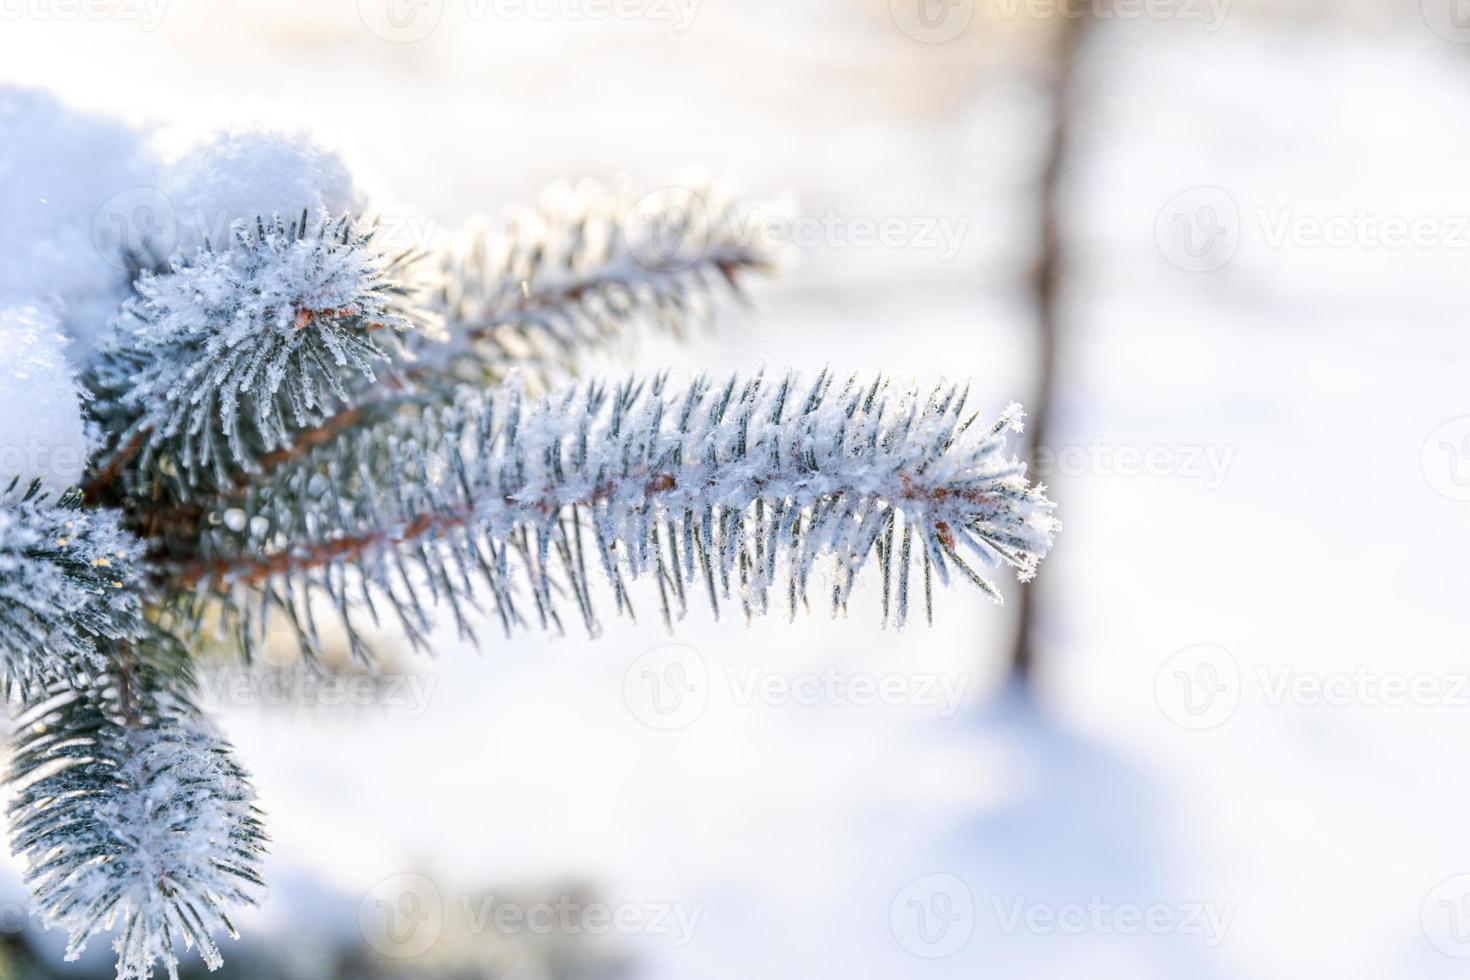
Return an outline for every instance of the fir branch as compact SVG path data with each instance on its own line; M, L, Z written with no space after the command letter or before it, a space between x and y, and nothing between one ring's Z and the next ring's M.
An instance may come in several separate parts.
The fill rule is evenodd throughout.
M120 922L118 977L146 979L160 960L175 977L179 943L198 946L207 963L218 966L219 954L210 933L230 928L224 907L245 900L245 888L259 883L256 855L264 838L245 777L194 707L191 660L182 645L143 618L146 583L139 567L141 545L118 527L116 512L80 509L80 491L72 491L52 506L34 488L0 505L0 638L5 685L30 705L20 719L10 778L19 788L10 810L13 849L30 866L27 880L44 920L71 932L70 955L78 954L89 937Z
M219 252L202 249L188 261L176 260L166 274L144 275L101 349L89 383L97 397L93 412L103 431L107 447L89 496L97 500L125 469L137 473L132 490L147 494L162 484L179 496L210 486L229 486L234 475L256 469L260 455L289 445L293 433L319 424L352 398L348 388L375 380L374 366L389 363L389 353L376 338L407 329L406 293L397 264L374 246L372 229L360 229L349 219L303 214L297 222L257 221L252 230L237 222L231 247Z
M21 735L12 760L11 779L19 787L9 810L13 848L28 864L26 879L43 920L69 933L68 959L76 959L92 936L114 929L118 980L149 980L157 962L176 980L181 952L194 945L211 970L222 964L215 934L235 934L229 909L254 902L263 884L258 869L266 838L248 779L225 743L178 688L177 663L161 667L120 650L114 663L129 665L88 686L61 685L20 719ZM177 650L160 659L176 661Z
M316 448L243 499L233 518L205 521L199 538L177 540L158 566L166 586L187 599L196 620L218 601L250 646L272 607L284 610L309 649L316 639L310 596L323 595L356 636L349 608L360 598L376 620L372 594L385 595L411 637L422 644L431 626L421 593L448 603L462 632L470 633L476 579L484 583L503 628L532 622L559 630L562 605L574 604L590 632L598 629L589 570L598 567L612 589L616 611L632 613L628 582L653 577L666 624L686 614L689 594L702 589L718 617L722 602L736 602L748 616L769 611L778 594L793 615L824 569L833 609L845 606L860 570L876 554L884 580L883 613L901 627L908 617L912 563L946 583L952 570L1000 602L999 589L970 565L1014 567L1023 581L1032 577L1057 528L1043 488L1027 485L1023 465L1005 453L1006 434L1021 425L1015 406L991 426L977 426L956 388L892 391L883 379L838 385L825 373L806 389L792 375L775 382L759 377L714 386L700 378L683 393L668 393L663 378L608 387L594 382L528 403L515 387L490 398L472 397Z
M392 280L406 271L408 255L386 260L377 288L394 296L394 308L427 327L405 336L406 347L380 384L355 387L348 398L275 440L261 440L243 460L216 458L216 474L233 465L233 479L205 486L196 478L186 491L142 502L136 530L150 538L166 528L187 528L208 504L229 501L311 447L355 429L377 424L393 414L450 398L462 386L499 384L512 369L546 384L575 372L580 354L633 340L640 330L661 329L678 337L713 317L719 293L725 290L744 303L746 277L775 271L775 256L742 240L744 206L714 189L669 189L637 199L587 183L574 192L561 187L544 193L538 208L520 210L502 234L474 233L460 251L442 257L443 273L432 308L412 308L401 298L416 295L415 287ZM135 424L128 439L120 438L88 490L89 499L99 501L150 443L166 453L177 439ZM182 289L156 299L155 317L182 316L190 322L205 322ZM165 458L162 468L171 473L178 468ZM115 346L137 346L124 336ZM130 362L113 352L126 371Z
M451 343L447 349L425 353L451 371L456 381L499 381L512 369L553 381L567 376L586 353L627 340L639 330L661 330L678 337L712 318L719 293L727 291L743 302L746 276L775 272L776 256L742 236L748 205L711 186L666 189L639 197L588 182L571 189L560 184L542 193L538 207L514 211L504 231L474 233L460 249L446 257L436 308L443 314Z
M144 580L138 564L142 549L137 540L120 529L116 513L80 509L80 493L72 492L51 504L34 483L22 494L12 485L7 498L0 498L0 686L9 694L30 698L57 680L81 678L104 669L107 661L98 648L100 642L121 640L135 635L141 626L142 606L136 590Z
M233 628L246 656L281 614L309 654L318 646L319 599L342 620L355 652L366 657L359 619L394 613L413 643L427 645L431 604L447 605L465 636L484 602L506 632L529 624L560 631L571 607L594 634L607 590L617 613L633 615L633 582L648 581L670 628L702 591L716 614L737 605L747 617L806 605L813 594L844 610L863 570L877 565L884 621L904 626L919 589L932 619L932 584L958 575L1000 602L1000 589L977 569L1011 568L1028 581L1057 533L1052 504L1006 447L1021 418L1014 405L991 425L978 424L959 389L893 389L883 380L737 378L670 391L665 378L556 388L591 354L655 329L681 336L776 261L755 243L749 209L712 189L669 189L640 199L587 186L557 195L443 261L439 290L426 299L408 275L413 256L388 256L370 227L324 214L234 224L228 244L143 269L87 376L101 449L84 499L111 509L82 510L78 491L47 507L36 489L0 498L0 685L28 700L12 762L12 839L44 919L68 931L73 958L95 934L115 930L119 980L146 980L160 963L177 980L181 952L195 945L210 969L221 964L215 934L234 933L229 910L255 900L265 836L248 778L197 706L186 632Z

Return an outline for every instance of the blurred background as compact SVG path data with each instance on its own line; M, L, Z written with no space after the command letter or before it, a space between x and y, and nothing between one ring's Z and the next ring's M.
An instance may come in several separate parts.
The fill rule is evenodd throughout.
M247 115L309 124L431 246L558 178L596 178L655 188L696 166L782 199L791 270L757 292L758 309L684 345L656 340L637 349L634 368L834 368L971 379L986 412L1023 400L1065 529L1034 587L1007 583L1005 609L962 589L938 596L935 626L882 633L874 584L845 617L715 624L699 609L669 637L653 618L609 623L606 637L494 639L477 653L446 634L432 659L387 650L382 676L304 677L287 665L206 671L206 697L255 775L274 837L270 902L244 919L219 976L289 978L1095 978L1461 977L1470 961L1470 782L1460 777L1470 721L1466 586L1470 584L1470 335L1463 323L1470 259L1470 5L1461 0L306 0L0 0L0 81L47 90L69 106L145 124L204 129ZM58 937L32 931L16 865L0 866L0 977L110 976L105 948L63 968Z

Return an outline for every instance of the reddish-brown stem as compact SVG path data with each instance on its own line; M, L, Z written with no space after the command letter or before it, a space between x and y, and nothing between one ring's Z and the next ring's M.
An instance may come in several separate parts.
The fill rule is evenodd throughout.
M318 568L338 560L356 557L372 548L405 543L429 532L464 526L474 520L476 513L472 506L453 511L418 515L398 532L381 531L341 537L278 553L237 559L194 560L180 563L173 568L171 578L182 587L192 587L204 582L230 581L247 585L258 585L278 575ZM897 500L936 503L958 499L979 507L994 505L997 501L994 495L976 490L921 487L905 476ZM539 505L546 514L562 507L587 507L607 499L615 488L610 484L603 484L578 501L553 501L549 489ZM671 492L679 488L677 476L667 472L653 474L644 483L643 492L649 496ZM937 522L935 528L949 547L955 544L953 532L944 522ZM522 507L539 506L518 495L504 498L505 504Z
M519 322L520 314L533 311L576 306L591 296L608 289L616 280L602 276L583 279L553 289L535 292L525 296L507 312L494 315L486 322L465 328L465 335L472 340L487 340L498 330ZM708 262L733 287L738 287L738 273L747 270L763 270L769 266L758 253L744 249L736 249L733 254L718 257ZM646 267L649 276L672 276L687 270L683 267Z
M140 431L99 470L91 480L87 481L83 488L85 501L92 504L98 503L107 491L115 482L129 463L135 458L142 448L145 436Z

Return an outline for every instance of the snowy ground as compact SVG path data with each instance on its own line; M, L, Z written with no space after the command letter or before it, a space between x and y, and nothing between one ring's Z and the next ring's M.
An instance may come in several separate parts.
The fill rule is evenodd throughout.
M1060 470L1051 480L1067 528L1041 578L1049 606L1038 720L996 692L1011 621L969 594L942 595L935 629L878 634L876 603L856 602L849 620L714 626L698 611L675 637L708 672L708 707L685 727L662 732L640 720L642 656L669 641L652 622L613 625L602 641L519 639L474 654L447 637L435 660L409 663L429 694L359 721L248 707L228 708L224 723L257 775L275 838L275 899L245 930L307 947L307 924L355 936L360 902L379 881L409 871L432 878L451 920L473 890L586 879L619 908L699 915L691 940L650 927L623 938L648 978L750 977L1429 978L1459 975L1470 952L1470 878L1470 850L1459 762L1470 726L1465 601L1470 499L1469 336L1463 328L1470 198L1463 189L1470 51L1429 31L1418 11L1363 6L1351 25L1241 5L1215 33L1185 20L1108 22L1095 34L1067 214L1079 248L1059 420ZM564 174L662 179L690 162L737 173L751 188L793 188L806 215L831 218L788 279L761 292L761 316L688 351L658 345L639 364L868 368L973 377L987 409L1027 396L1029 208L1041 105L1025 57L1040 27L986 21L948 45L922 45L895 28L882 4L706 0L692 24L483 21L450 2L440 28L418 44L384 44L349 6L176 2L156 25L26 18L0 28L0 79L48 87L78 105L194 127L247 98L286 104L337 134L371 178L448 230ZM832 667L847 679L900 677L909 703L866 707L828 691L811 704L740 702L751 670L794 679ZM956 248L853 246L854 218L964 227ZM1392 247L1392 225L1421 218L1421 242ZM1210 248L1185 251L1176 215Z

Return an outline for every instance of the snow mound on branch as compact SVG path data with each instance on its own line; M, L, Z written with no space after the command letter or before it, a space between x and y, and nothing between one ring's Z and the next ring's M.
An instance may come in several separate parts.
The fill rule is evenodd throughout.
M312 216L324 211L334 215L362 212L367 196L356 183L341 156L314 141L308 133L248 128L223 132L186 152L170 169L165 190L178 220L177 248L189 254L207 241L217 248L229 243L231 224L244 220L253 227L256 217L268 219L277 214L288 220L297 219L304 209Z
M126 293L128 260L124 250L138 245L139 231L153 225L159 166L149 149L147 135L118 121L79 112L41 91L0 86L0 184L0 226L6 230L0 249L0 306L43 305L59 317L64 331L85 351Z
M361 214L368 198L339 154L315 141L305 130L283 130L254 125L220 131L168 162L155 151L157 133L133 128L119 121L74 110L42 91L0 85L0 186L0 226L7 232L0 248L0 306L36 306L56 315L78 361L85 362L127 294L132 271L139 267L164 267L173 256L190 255L208 240L218 247L229 243L232 223L280 214L289 221L303 213Z
M81 397L72 367L65 354L66 341L55 319L32 307L0 308L0 484L7 485L17 477L23 485L38 478L53 495L79 482L89 453L81 407Z

